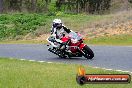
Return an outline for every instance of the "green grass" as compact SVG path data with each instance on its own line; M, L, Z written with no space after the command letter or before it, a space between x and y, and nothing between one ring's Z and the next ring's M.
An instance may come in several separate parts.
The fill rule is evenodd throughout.
M29 33L34 33L35 30L40 26L45 26L47 21L48 17L44 15L34 14L1 14L0 17L0 38L1 40L8 39L15 39L17 37L18 39L19 39L28 34ZM17 35L18 36L20 37L18 38Z
M107 36L94 38L88 41L85 42L89 44L102 45L132 45L132 35L115 35L111 36Z
M70 64L50 63L41 63L37 62L21 61L16 59L0 58L0 88L81 88L79 87L84 88L131 88L132 84L132 83L128 84L89 84L81 86L76 83L76 78L77 70L79 66L80 65ZM86 73L91 74L125 74L121 72L112 71L108 71L101 69L93 68L88 66L84 66L86 70Z
M28 14L24 13L8 14L0 14L0 40L10 39L15 40L20 40L24 38L25 36L26 35L30 33L31 34L33 35L31 36L36 36L34 37L41 35L39 34L49 33L50 31L50 29L52 25L52 20L56 18L58 18L62 19L62 20L65 24L66 25L73 30L77 30L75 31L81 30L87 27L87 24L93 21L96 21L101 19L105 17L109 17L110 16L92 15L84 15L80 14L76 15L69 14L65 14L62 12L57 12L59 13L51 14Z
M49 43L45 40L43 41L37 40L2 40L4 41L0 41L0 44L47 44Z
M76 14L66 14L62 12L57 12L53 14L28 14L24 13L8 14L0 14L0 44L20 44L27 43L25 44L38 43L46 43L46 41L27 40L23 40L25 39L28 38L32 39L38 37L38 36L46 33L50 33L50 29L52 24L52 20L56 18L58 18L62 19L62 20L67 27L75 31L80 31L81 33L81 30L87 29L88 25L94 22L104 19L112 19L113 16L109 15L94 15ZM132 45L132 35L118 35L120 36L114 35L116 36L112 36L106 37L108 36L103 37L95 38L88 41L85 42L89 44L102 45ZM27 36L28 34L28 37Z
M87 44L98 45L121 45L126 46L130 45L131 47L132 43L132 35L112 35L114 36L109 36L99 37L87 40L83 41ZM45 40L40 40L42 41L38 40L13 40L15 41L9 40L2 40L4 41L0 41L0 44L47 44L49 43Z

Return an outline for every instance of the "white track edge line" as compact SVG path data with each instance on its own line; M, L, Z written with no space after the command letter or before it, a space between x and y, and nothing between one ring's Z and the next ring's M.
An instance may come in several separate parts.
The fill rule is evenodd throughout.
M130 71L121 70L115 69L117 70L113 69L111 69L103 68L94 66L90 66L88 67L96 68L100 68L101 69L114 71L123 72L131 73L132 75L132 72ZM24 60L30 61L34 61L42 63L44 62L49 63L54 63L52 62L40 61L33 60L21 59L19 59L23 61ZM12 59L14 58L9 58Z
M24 60L33 62L37 62L44 63L44 62L49 63L54 63L52 62L41 61L33 60L22 59L18 59L23 61L24 61ZM12 59L14 58L9 58Z
M115 69L110 69L98 67L90 66L90 67L103 69L106 70L116 71L120 72L124 72L131 73L132 75L132 72L130 71L121 70Z

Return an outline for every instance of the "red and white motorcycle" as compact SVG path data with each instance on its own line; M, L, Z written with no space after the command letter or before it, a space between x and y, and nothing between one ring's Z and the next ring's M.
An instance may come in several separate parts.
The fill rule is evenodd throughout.
M49 51L57 55L62 58L70 57L68 58L75 57L81 57L83 56L88 59L92 59L94 57L94 53L93 52L87 45L83 43L83 39L80 34L75 32L71 32L71 33L67 35L69 36L65 36L65 35L60 39L62 40L58 39L54 38L56 37L50 37L46 40L51 44L47 46L50 46L51 45L50 49L49 47L48 49Z

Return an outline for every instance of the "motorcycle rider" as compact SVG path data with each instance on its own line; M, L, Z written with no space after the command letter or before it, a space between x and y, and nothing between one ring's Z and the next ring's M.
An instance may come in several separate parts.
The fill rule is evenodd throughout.
M64 25L60 19L55 19L53 20L53 24L51 29L51 35L53 36L48 39L50 43L52 43L52 45L55 45L53 44L57 40L57 41L59 41L60 43L62 43L61 39L64 35L69 34L72 30L69 29L65 26ZM57 47L57 46L54 46L54 47ZM53 39L55 37L55 39ZM61 47L60 45L59 47ZM55 39L56 39L56 40Z

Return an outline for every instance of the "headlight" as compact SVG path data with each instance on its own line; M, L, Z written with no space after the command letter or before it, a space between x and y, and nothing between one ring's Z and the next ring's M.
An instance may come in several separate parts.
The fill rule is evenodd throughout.
M73 43L77 43L79 41L76 39L71 39L72 44Z

